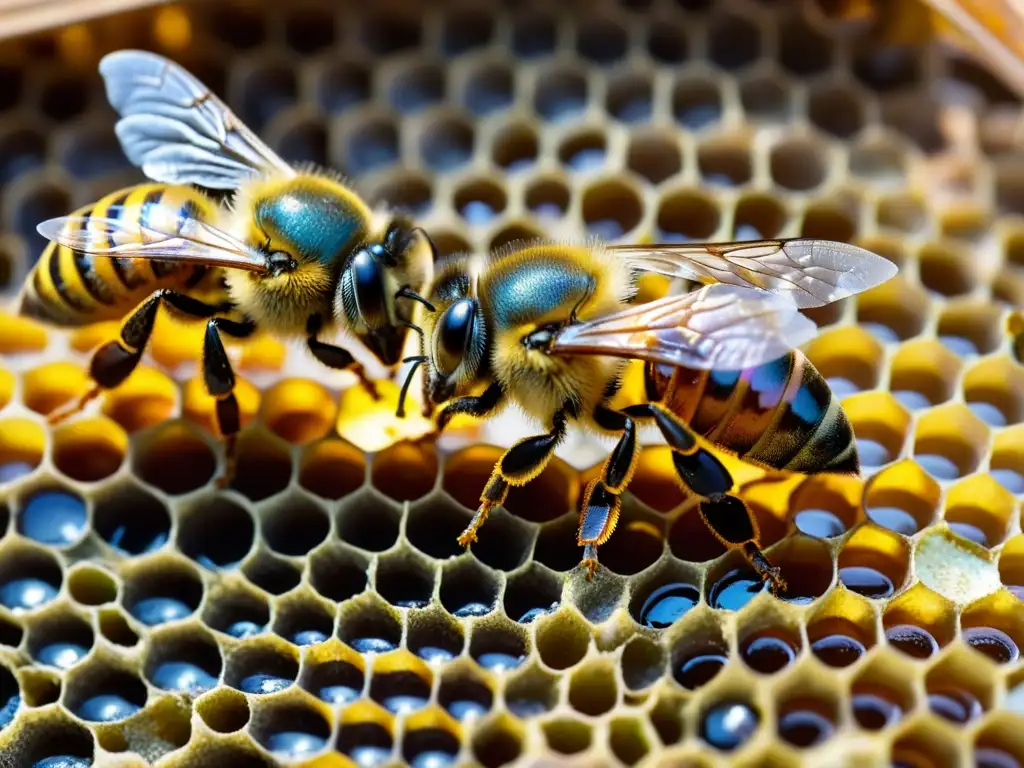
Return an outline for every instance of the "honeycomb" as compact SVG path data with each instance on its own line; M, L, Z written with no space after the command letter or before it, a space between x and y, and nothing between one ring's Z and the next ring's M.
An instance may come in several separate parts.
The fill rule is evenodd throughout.
M501 447L536 429L513 416L482 426L466 424L438 444L416 441L425 424L391 419L397 387L385 382L382 405L273 338L234 346L244 418L238 479L223 492L210 482L222 458L212 427L212 404L195 375L202 330L160 318L145 366L79 418L50 429L44 416L85 389L88 351L116 330L111 324L67 334L0 313L0 767L350 765L906 766L1023 766L1024 600L1024 375L1005 327L1011 308L1024 306L1024 150L1015 131L1019 100L980 66L927 40L899 45L829 15L827 3L771 0L627 0L559 5L548 3L236 3L225 1L138 11L0 44L0 282L10 299L43 246L34 225L142 178L121 155L95 63L107 51L131 46L160 51L199 75L285 158L339 168L367 199L411 211L445 252L489 248L530 235L638 240L739 239L798 235L855 241L899 263L899 277L863 296L810 312L822 332L805 350L842 400L857 433L863 477L750 478L743 492L760 521L761 542L790 585L781 599L768 593L737 554L723 551L674 482L664 446L648 447L595 581L584 580L574 539L580 492L611 447L573 435L544 474L493 514L470 553L455 544Z

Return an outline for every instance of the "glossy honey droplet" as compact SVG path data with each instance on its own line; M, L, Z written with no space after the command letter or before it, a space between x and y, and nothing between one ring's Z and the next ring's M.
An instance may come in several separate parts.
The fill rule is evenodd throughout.
M277 756L289 759L296 759L311 756L321 751L326 745L326 738L314 734L297 731L282 731L267 735L266 745L269 750Z
M841 535L846 531L845 523L834 513L828 510L820 509L807 509L799 512L793 518L794 524L799 531L809 536L817 538L830 538Z
M1021 763L1017 758L1002 750L989 747L981 747L974 750L974 768L1021 768Z
M840 668L848 666L859 660L866 652L866 646L854 636L854 630L852 626L845 626L847 622L836 622L836 631L825 634L812 641L810 648L813 654L827 665Z
M715 748L726 751L732 751L743 745L758 729L760 722L759 714L754 708L743 702L734 701L716 704L706 711L701 719L700 734L702 739Z
M217 686L217 678L197 665L188 662L178 661L168 661L160 664L152 671L151 679L154 685L163 690L180 692L198 695Z
M1017 661L1020 655L1018 646L1010 636L1001 630L991 627L973 627L964 629L963 638L966 643L973 648L983 653L998 664L1009 664Z
M140 710L140 705L116 694L99 694L85 700L79 705L76 714L85 721L108 723L126 719Z
M245 677L241 679L238 685L238 689L246 693L261 695L267 695L281 691L291 686L293 681L287 678L276 675L260 673L256 673Z
M919 659L927 659L939 651L939 644L932 634L923 628L913 625L906 624L893 626L885 630L885 637L889 644L906 655Z
M949 721L958 724L965 724L981 716L983 709L980 701L971 693L965 689L948 688L929 692L928 697L928 705L932 712Z
M675 664L673 675L676 681L686 689L694 690L708 684L728 663L728 656L720 648L712 647L707 647L686 654Z
M25 577L27 578L17 578L0 586L0 603L14 611L25 610L32 610L52 601L57 597L58 589L53 585L39 578Z
M892 581L883 573L876 569L864 566L849 566L839 569L839 579L849 589L871 599L884 599L892 596L895 590Z
M700 601L700 591L692 585L684 583L674 583L660 587L652 592L644 602L640 611L639 624L655 629L665 629L681 618Z
M768 634L752 637L743 643L740 650L741 657L751 669L766 675L773 674L785 668L795 660L797 651L788 641L780 637Z
M988 542L987 534L979 527L966 522L947 521L948 528L956 535L973 543L983 547L988 547Z
M57 546L66 546L75 542L82 537L86 529L86 502L78 495L62 491L46 491L35 494L28 499L18 518L18 529L21 534L43 544Z
M867 508L866 513L869 519L876 524L904 536L911 536L918 532L919 528L918 522L914 516L905 510L898 507L881 506Z
M40 648L35 654L35 658L39 663L55 667L64 670L68 669L76 664L89 653L89 649L77 643L63 642L54 642Z

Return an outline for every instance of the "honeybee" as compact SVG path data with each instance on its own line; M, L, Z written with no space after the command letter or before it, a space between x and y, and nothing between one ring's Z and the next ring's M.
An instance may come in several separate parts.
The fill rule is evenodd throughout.
M207 320L202 367L206 388L216 399L216 422L227 443L222 485L233 475L235 437L239 429L239 408L233 392L236 379L220 336L245 338L260 328L279 337L303 337L311 354L330 368L351 370L374 392L373 386L349 350L320 341L320 334L337 327L354 335L387 367L397 364L415 305L430 276L435 252L428 235L405 218L377 215L334 174L314 168L292 168L264 144L204 85L175 63L149 52L122 51L106 56L99 66L110 102L121 116L114 129L128 158L153 182L118 191L67 216L40 222L37 230L50 241L29 277L20 299L20 313L61 327L125 318L118 338L96 349L89 368L94 385L76 404L51 416L57 422L77 412L92 398L121 384L140 362L161 306L180 316ZM231 205L220 205L195 187L234 191Z
M813 337L817 326L799 310L828 304L879 285L894 276L898 268L888 260L853 245L822 240L794 239L735 243L648 245L574 245L540 242L514 244L492 255L454 256L439 265L426 299L437 311L425 314L421 354L412 359L404 394L417 366L424 363L427 395L433 406L445 404L434 416L439 433L456 413L487 418L512 401L547 428L547 432L520 440L502 455L481 495L479 508L458 542L469 547L492 508L503 503L510 487L526 485L546 467L572 420L599 434L619 437L599 476L585 490L577 538L589 579L598 567L598 551L617 526L621 495L630 482L638 458L637 423L653 422L672 450L673 464L683 486L700 498L700 514L715 536L729 548L741 548L759 574L777 590L785 587L780 575L757 546L757 521L735 493L733 478L711 449L719 449L771 469L799 472L858 473L859 459L851 425L821 375L796 347ZM654 273L704 284L695 291L631 305L642 273ZM616 409L609 404L620 388L623 369L629 359L645 361L645 401Z

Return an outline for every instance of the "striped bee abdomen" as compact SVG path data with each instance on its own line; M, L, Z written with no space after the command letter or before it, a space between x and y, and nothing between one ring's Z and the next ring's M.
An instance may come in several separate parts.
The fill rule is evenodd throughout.
M801 352L793 351L777 360L742 371L708 371L647 365L647 396L660 401L685 420L698 432L719 446L744 458L769 467L805 473L830 472L859 472L859 462L853 430L842 408L821 375Z
M148 259L117 258L89 255L52 242L43 251L28 278L20 296L19 313L58 326L79 326L122 318L157 288L188 288L202 278L205 267ZM95 203L76 210L72 215L87 219L93 217L122 220L168 231L167 226L176 231L186 216L208 222L215 211L215 204L201 193L189 187L146 183L111 193Z

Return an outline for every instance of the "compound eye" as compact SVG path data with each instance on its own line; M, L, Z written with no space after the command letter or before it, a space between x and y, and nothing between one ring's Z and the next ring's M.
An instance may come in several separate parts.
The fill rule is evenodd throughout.
M379 262L366 248L358 252L353 256L350 265L357 303L364 320L372 321L371 325L379 324L386 315L384 293L383 273Z
M469 346L475 323L475 302L469 298L459 300L446 310L439 323L435 356L435 366L446 375L453 373L463 361Z

